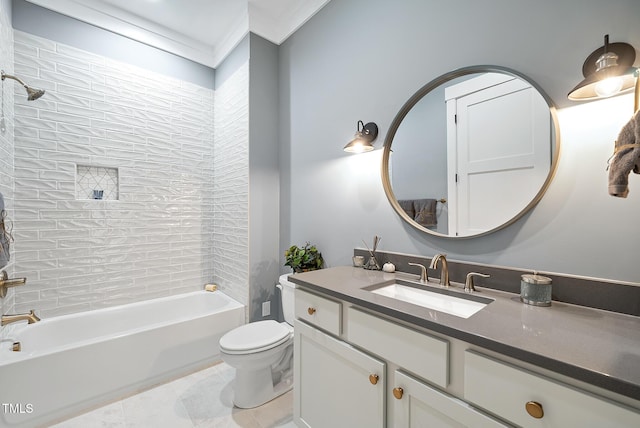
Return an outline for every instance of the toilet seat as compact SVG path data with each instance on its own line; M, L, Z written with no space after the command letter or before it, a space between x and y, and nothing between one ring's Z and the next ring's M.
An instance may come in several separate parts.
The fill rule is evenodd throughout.
M250 354L268 350L288 341L292 336L292 328L285 323L279 323L273 320L265 320L251 323L238 327L227 333L220 339L219 343L221 351L228 354Z

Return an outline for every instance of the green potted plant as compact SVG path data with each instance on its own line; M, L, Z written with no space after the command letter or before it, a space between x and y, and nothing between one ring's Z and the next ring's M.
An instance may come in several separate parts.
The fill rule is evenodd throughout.
M293 269L294 273L298 273L313 270L321 269L324 263L322 255L315 245L311 245L308 241L304 246L300 247L293 245L285 251L285 257L286 261L285 266L289 266Z

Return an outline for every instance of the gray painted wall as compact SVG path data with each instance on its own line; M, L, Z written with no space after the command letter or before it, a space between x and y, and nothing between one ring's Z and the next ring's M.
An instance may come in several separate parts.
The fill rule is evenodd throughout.
M238 69L246 64L250 56L250 38L247 34L219 65L215 72L215 89L219 88L230 78L231 78Z
M619 130L630 117L632 100L629 95L581 105L568 101L565 94L581 80L581 66L587 55L603 44L603 35L609 33L612 41L624 41L640 48L640 3L636 0L573 0L532 2L505 0L443 2L432 0L397 1L333 0L280 47L281 153L281 250L292 243L316 242L330 266L349 264L353 247L363 247L362 238L370 243L374 234L380 235L383 250L431 256L442 251L452 259L628 281L639 282L637 246L640 230L637 220L640 209L640 176L631 177L631 192L627 200L608 197L606 163ZM484 64L498 65L517 70L539 84L562 109L559 114L563 146L556 176L544 198L533 210L510 227L484 237L461 240L431 237L406 226L391 208L383 192L380 176L381 150L356 156L343 153L342 148L351 137L357 120L376 121L380 128L379 147L399 107L420 87L437 76L460 67Z
M271 301L271 315L265 318L277 318L279 313L279 302L276 298L275 287L280 270L279 241L279 192L278 137L278 46L252 33L250 37L249 88L249 209L250 293L250 321L262 319L262 302Z

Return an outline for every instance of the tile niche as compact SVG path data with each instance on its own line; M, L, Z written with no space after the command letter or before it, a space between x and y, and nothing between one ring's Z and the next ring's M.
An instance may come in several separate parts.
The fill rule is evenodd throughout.
M119 200L118 181L118 169L116 168L93 166L77 165L76 178L76 199L81 200L93 199L94 200Z

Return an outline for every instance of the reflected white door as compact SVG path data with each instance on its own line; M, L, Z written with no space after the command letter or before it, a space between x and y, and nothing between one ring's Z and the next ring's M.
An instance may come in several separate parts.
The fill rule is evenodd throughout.
M551 162L551 151L549 147L551 120L548 106L540 94L529 84L519 79L501 74L489 73L446 89L447 109L449 117L448 141L450 214L450 235L465 235L481 233L492 229L510 220L519 213L534 199L546 180Z

